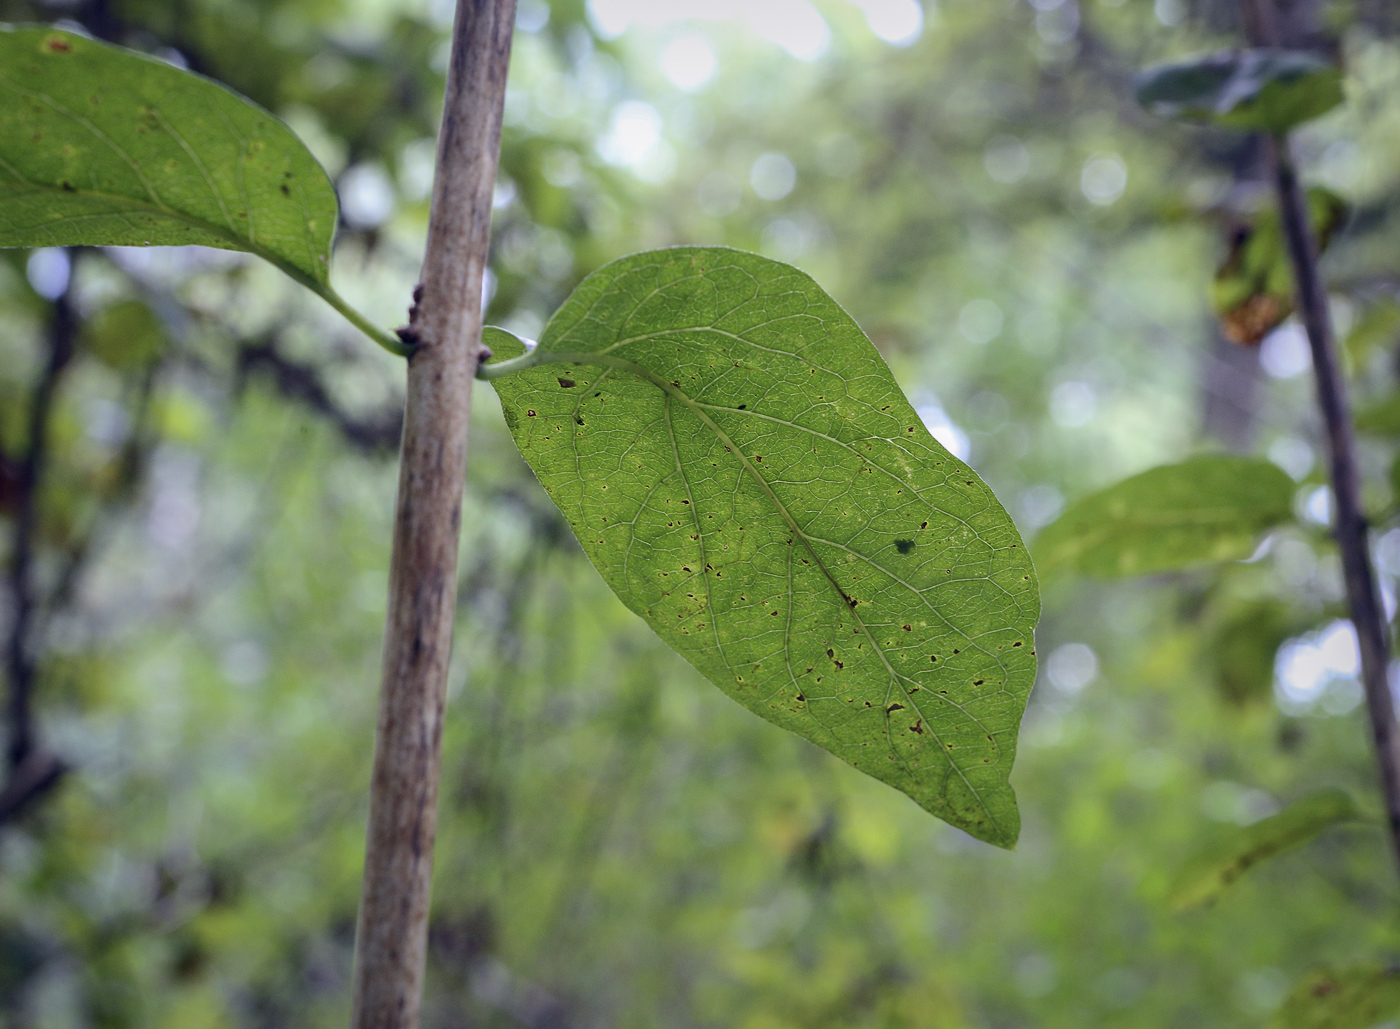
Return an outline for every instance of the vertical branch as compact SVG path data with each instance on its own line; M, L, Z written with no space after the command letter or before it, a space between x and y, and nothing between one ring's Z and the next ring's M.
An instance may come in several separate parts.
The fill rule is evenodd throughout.
M425 960L445 686L455 609L457 557L471 390L480 355L481 301L515 0L458 0L422 282L404 338L417 347L410 360L383 662L383 683L379 710L354 981L353 1029L414 1029L418 1023Z
M63 770L59 761L38 747L32 700L38 670L33 638L39 603L33 575L35 537L38 527L39 498L48 461L49 429L60 380L72 357L77 323L66 292L55 299L47 337L47 355L34 386L29 405L25 447L15 474L16 511L8 581L12 604L12 617L5 645L5 668L9 687L6 709L8 732L7 758L9 771L4 789L0 791L0 824L56 782Z
M1339 361L1326 295L1318 267L1318 245L1311 226L1306 198L1298 179L1286 135L1269 140L1278 206L1295 283L1296 303L1309 339L1318 401L1328 437L1330 473L1335 501L1334 535L1339 548L1351 618L1358 636L1363 680L1390 836L1397 857L1400 861L1400 736L1397 731L1394 703L1388 680L1389 633L1368 548L1368 526L1362 509L1354 433L1348 403L1345 378ZM1279 46L1280 28L1272 0L1254 0L1248 25L1255 44Z

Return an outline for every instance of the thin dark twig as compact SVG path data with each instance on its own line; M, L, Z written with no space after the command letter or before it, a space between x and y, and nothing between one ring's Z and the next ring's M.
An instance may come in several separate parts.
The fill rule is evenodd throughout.
M0 826L12 821L57 784L68 769L67 765L54 755L40 748L33 748L26 758L12 769L0 794Z
M297 400L332 424L349 444L358 450L371 455L391 453L398 447L402 430L402 412L396 409L377 419L358 417L346 411L333 399L316 367L299 363L283 355L273 338L245 345L240 349L237 368L239 383L253 370L264 371L270 376L279 393L289 399Z
M1300 184L1286 134L1271 139L1271 161L1286 244L1294 274L1297 307L1309 338L1318 402L1327 433L1331 477L1336 509L1334 535L1338 544L1351 618L1358 636L1362 674L1391 839L1396 857L1400 861L1400 736L1397 732L1394 702L1388 681L1389 633L1368 548L1368 525L1361 505L1359 472L1344 375L1341 368L1324 286L1318 269L1318 244L1311 226L1306 197ZM1253 0L1250 27L1256 45L1278 46L1280 29L1272 0Z
M39 500L48 464L51 419L60 381L73 356L77 320L66 292L54 301L47 339L47 356L35 382L30 398L25 448L12 475L16 508L8 583L13 612L5 647L5 663L9 689L6 712L9 732L7 755L10 772L6 787L0 791L0 823L56 782L62 771L56 760L38 753L32 698L37 677L37 658L34 645L34 631L39 605L34 578L35 545L39 518Z

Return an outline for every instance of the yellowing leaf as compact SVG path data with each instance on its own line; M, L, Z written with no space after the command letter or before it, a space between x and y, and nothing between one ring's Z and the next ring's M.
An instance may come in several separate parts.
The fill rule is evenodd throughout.
M1293 276L1277 213L1271 208L1263 211L1250 223L1232 226L1229 252L1211 284L1210 297L1227 339L1250 347L1259 344L1266 335L1285 320L1293 312ZM1320 248L1324 249L1346 216L1347 206L1340 197L1321 187L1308 190L1308 205L1313 228Z

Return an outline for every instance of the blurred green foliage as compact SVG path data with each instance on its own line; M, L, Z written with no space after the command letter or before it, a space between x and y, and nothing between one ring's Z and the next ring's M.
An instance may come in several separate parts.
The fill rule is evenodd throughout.
M1297 484L1296 522L1249 562L1125 582L1062 580L1049 589L1036 647L1044 659L1013 777L1025 821L1019 850L1003 854L935 821L905 798L746 712L710 688L610 595L515 452L489 388L476 398L428 979L427 1026L1236 1026L1264 1024L1317 966L1383 968L1400 957L1395 878L1382 834L1361 824L1258 866L1207 911L1175 915L1167 902L1178 868L1223 826L1253 823L1317 788L1338 787L1376 810L1369 742L1348 657L1309 380L1287 323L1256 352L1219 342L1207 288L1228 247L1217 227L1253 210L1262 184L1258 150L1246 136L1164 126L1138 111L1128 84L1135 68L1237 41L1233 4L1094 0L925 4L922 32L904 47L882 41L850 0L817 3L827 34L776 44L762 19L641 22L618 34L621 4L521 3L493 234L490 319L531 338L580 277L615 255L670 243L730 243L798 264L840 301L879 346L923 421L983 475L1030 537L1065 503L1142 470L1221 447L1275 460ZM53 390L35 534L33 657L39 739L72 769L0 834L0 1018L10 1027L331 1026L344 1023L378 673L401 369L269 267L216 251L0 251L0 536L11 564L35 402L56 338L77 340ZM337 290L385 327L402 321L420 261L448 15L440 3L361 0L97 0L58 7L0 0L0 21L69 21L225 81L288 122L336 180L344 211L333 276ZM1298 131L1303 174L1352 206L1324 261L1340 332L1372 333L1352 354L1357 404L1381 404L1396 391L1395 333L1369 314L1396 304L1400 253L1400 23L1383 1L1296 2L1289 15L1345 69L1347 104ZM1216 689L1239 626L1266 610L1286 634L1269 688L1245 705ZM1368 436L1362 452L1369 509L1392 512L1394 439ZM1400 573L1400 534L1380 519L1375 546L1389 596Z

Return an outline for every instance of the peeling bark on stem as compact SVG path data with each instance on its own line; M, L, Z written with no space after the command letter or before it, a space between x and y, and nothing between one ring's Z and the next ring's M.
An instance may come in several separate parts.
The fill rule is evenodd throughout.
M1294 276L1296 305L1309 341L1318 403L1328 439L1330 475L1334 494L1334 536L1338 544L1350 614L1358 637L1362 676L1386 813L1386 822L1396 860L1400 863L1400 738L1388 676L1390 649L1389 633L1369 551L1368 526L1362 509L1354 430L1325 290L1318 266L1319 247L1312 228L1305 194L1299 182L1286 134L1266 140L1285 240ZM1246 0L1242 11L1253 46L1280 47L1285 29L1272 0Z
M376 739L363 890L357 932L352 1029L414 1029L418 1025L425 959L445 688L455 610L457 556L472 383L480 352L482 286L516 0L458 0L422 282L406 335L417 343L408 366L408 384L383 662L383 681Z

